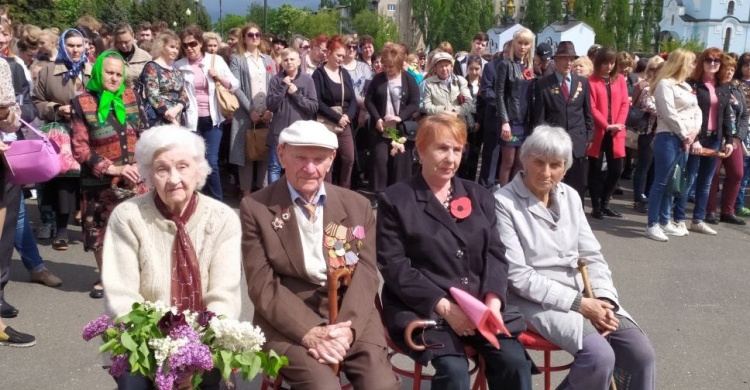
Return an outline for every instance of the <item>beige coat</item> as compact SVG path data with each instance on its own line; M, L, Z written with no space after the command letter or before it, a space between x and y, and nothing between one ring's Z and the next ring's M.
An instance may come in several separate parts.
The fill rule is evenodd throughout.
M126 87L133 88L134 84L139 78L146 64L147 63L152 60L152 56L145 51L135 46L135 51L133 55L130 60L126 62L126 70L125 74L126 82Z
M45 121L53 121L63 119L55 117L55 107L60 106L69 105L72 99L85 91L85 84L89 81L92 69L92 65L87 63L84 67L82 80L79 78L70 80L63 85L64 75L67 71L65 64L50 62L43 67L39 72L32 94L32 99L38 112L38 116Z
M422 109L425 114L438 114L446 110L457 112L461 118L473 112L474 103L468 88L468 83L465 78L453 74L450 82L451 86L450 91L445 82L437 76L431 76L424 81L423 107ZM458 99L459 95L463 95L466 101L462 104L459 104Z
M693 88L686 82L678 83L673 79L662 79L653 92L653 96L656 104L657 118L657 127L656 132L671 132L683 139L687 138L689 134L695 134L700 131L702 123L702 112L698 104L696 95L693 92Z

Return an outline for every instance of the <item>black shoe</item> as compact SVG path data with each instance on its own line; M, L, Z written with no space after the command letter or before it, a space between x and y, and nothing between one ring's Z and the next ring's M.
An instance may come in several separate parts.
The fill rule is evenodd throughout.
M92 289L89 294L90 298L95 299L100 299L104 297L104 290L102 289L92 288Z
M13 318L17 316L19 312L16 308L4 301L0 301L0 317L3 318Z
M647 213L648 211L648 203L646 202L640 201L638 202L634 202L633 207L634 210L640 213Z
M34 336L27 334L22 333L15 330L10 327L6 327L4 331L0 331L0 346L25 347L30 347L35 345L36 341Z
M747 223L745 220L741 219L734 215L721 215L720 220L722 222L723 222L736 225L746 225Z
M719 224L719 220L716 216L715 214L711 213L705 217L704 222L714 225L718 225Z
M593 209L591 213L591 216L596 219L604 219L604 215L602 210L600 209Z
M622 218L624 214L619 213L619 212L608 207L604 207L601 211L605 216L617 218Z
M613 191L613 195L623 195L624 193L623 189L622 188L618 186Z

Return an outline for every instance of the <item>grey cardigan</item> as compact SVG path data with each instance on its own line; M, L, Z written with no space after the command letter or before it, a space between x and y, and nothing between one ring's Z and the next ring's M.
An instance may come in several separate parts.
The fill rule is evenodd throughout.
M234 113L232 121L230 140L229 162L236 165L245 166L245 131L252 129L253 124L250 118L250 114L253 108L251 98L253 94L251 87L251 77L248 69L247 60L243 55L235 54L232 58L230 65L230 70L240 83L240 88L234 92L239 102L239 109ZM266 73L266 86L269 87L272 76L276 75L276 67L272 59L265 54L261 54L266 69L271 71Z
M278 74L272 78L269 86L267 100L267 109L274 113L270 125L270 129L266 142L269 147L276 147L280 133L282 130L298 120L314 120L318 107L317 93L315 87L312 77L303 72L298 71L296 76L291 82L297 87L297 91L291 95L287 93L289 87L283 81L287 73L283 70Z

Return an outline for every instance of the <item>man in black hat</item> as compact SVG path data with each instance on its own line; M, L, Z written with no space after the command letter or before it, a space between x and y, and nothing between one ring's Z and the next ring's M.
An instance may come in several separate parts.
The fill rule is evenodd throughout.
M537 80L533 96L534 100L532 106L532 121L535 127L541 123L564 128L571 137L573 145L573 163L564 177L564 182L576 189L583 200L586 174L586 151L592 141L594 129L590 101L590 89L588 80L571 73L572 63L577 57L574 45L571 41L562 41L558 46L554 59L554 73Z
M533 65L535 76L538 78L550 75L550 74L554 73L555 67L554 62L552 59L552 50L551 46L547 43L542 42L538 45L536 49L535 54Z

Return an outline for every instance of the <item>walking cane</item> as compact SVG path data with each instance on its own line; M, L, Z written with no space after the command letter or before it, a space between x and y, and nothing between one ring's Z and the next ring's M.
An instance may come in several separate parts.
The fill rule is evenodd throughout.
M582 277L584 285L584 293L587 298L595 298L592 290L590 280L588 275L587 266L583 260L579 258L578 263L578 267ZM614 373L611 379L611 383L610 390L618 390L615 382Z
M351 271L346 267L342 267L340 268L329 268L327 272L328 300L329 298L329 324L334 324L338 316L338 295L339 281L344 285L349 286L352 278ZM331 366L337 376L339 372L339 364L335 364Z

